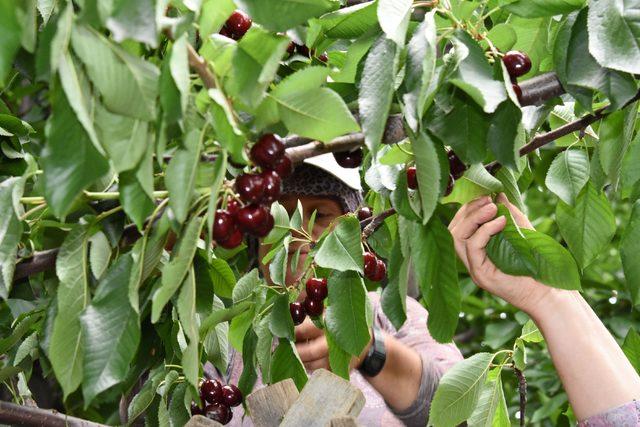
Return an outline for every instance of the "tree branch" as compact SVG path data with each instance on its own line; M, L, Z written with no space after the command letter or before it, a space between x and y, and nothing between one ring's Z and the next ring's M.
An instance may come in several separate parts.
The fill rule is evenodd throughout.
M362 232L362 238L367 239L387 218L396 213L395 208L390 208L371 218L364 221L369 221L367 225L364 228Z
M13 403L0 401L0 423L15 426L31 426L38 427L42 426L59 427L64 427L68 426L77 427L106 427L106 425L97 423L63 414L56 411L19 405Z

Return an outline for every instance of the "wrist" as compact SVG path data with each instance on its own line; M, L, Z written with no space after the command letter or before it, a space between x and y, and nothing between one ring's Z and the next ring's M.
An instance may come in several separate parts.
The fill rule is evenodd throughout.
M536 299L532 305L524 310L541 330L546 324L560 321L563 316L569 313L574 309L580 309L583 304L583 299L578 291L572 291L554 288L549 287L547 291L542 297Z

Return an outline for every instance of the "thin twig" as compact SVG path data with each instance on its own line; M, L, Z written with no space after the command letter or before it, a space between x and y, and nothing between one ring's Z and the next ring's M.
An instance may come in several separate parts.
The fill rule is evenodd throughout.
M527 399L527 386L525 374L520 370L518 368L514 368L514 372L518 380L519 398L520 423L521 427L525 427L525 415Z
M387 218L396 213L395 208L390 208L373 217L372 218L368 225L366 225L362 232L363 239L367 239L385 220Z

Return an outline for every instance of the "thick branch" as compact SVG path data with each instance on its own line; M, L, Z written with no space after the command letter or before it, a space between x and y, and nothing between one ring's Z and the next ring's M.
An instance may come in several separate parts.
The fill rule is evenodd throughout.
M396 213L395 208L390 208L371 218L369 222L364 228L362 232L362 238L367 239L387 218Z
M187 44L188 56L188 60L191 67L197 72L206 88L212 88L216 87L215 78L214 76L208 68L206 60L200 56L190 44Z
M518 83L522 93L520 100L521 105L525 106L532 105L540 105L548 100L562 95L565 91L560 82L555 72L549 72Z
M107 427L105 425L66 415L53 410L49 410L26 406L19 405L8 402L0 401L0 423L15 426L35 426L64 427L68 426L77 427Z
M56 257L59 251L59 247L47 250L37 252L28 260L17 264L15 270L13 280L14 282L30 276L54 268Z

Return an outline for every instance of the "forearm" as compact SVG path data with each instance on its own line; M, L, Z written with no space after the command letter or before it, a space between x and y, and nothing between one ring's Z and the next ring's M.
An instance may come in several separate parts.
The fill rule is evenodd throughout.
M379 374L374 377L363 376L367 380L394 410L399 411L407 409L417 398L420 387L422 376L422 362L419 354L414 350L393 337L385 334L386 360L385 365Z
M580 421L589 417L626 403L634 399L640 399L640 379L613 337L579 293L554 290L543 304L539 304L530 314L545 338L550 354L576 416Z

